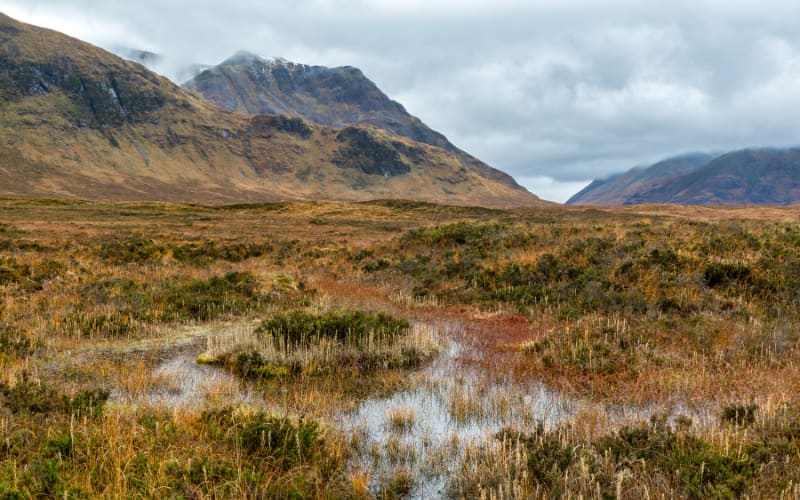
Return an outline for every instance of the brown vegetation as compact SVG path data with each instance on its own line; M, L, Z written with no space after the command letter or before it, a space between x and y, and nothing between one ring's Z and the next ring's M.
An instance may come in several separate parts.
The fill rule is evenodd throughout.
M213 208L163 204L112 204L59 201L2 201L0 213L0 494L10 498L58 496L327 497L402 496L440 476L452 496L772 497L795 494L800 475L797 390L799 246L796 209L726 210L638 207L638 211L562 209L495 211L404 202L278 204ZM391 403L377 415L380 440L341 422L361 406L407 389L436 401L456 430L478 423L496 429L482 441L454 435L441 439L428 426L429 415L412 400ZM163 370L177 355L194 357L211 347L203 361L216 362L242 378L241 387L205 387L181 407L169 402L190 384ZM549 410L530 405L531 387L541 382L561 403ZM452 360L428 369L433 351Z

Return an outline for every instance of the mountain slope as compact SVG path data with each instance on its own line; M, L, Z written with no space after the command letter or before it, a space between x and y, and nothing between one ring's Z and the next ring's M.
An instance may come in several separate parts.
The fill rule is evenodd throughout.
M480 175L515 188L519 187L512 177L488 166L456 147L443 135L431 129L416 117L409 114L402 105L392 100L358 69L351 67L332 68L297 64L281 59L267 59L241 50L219 65L205 70L183 85L187 89L223 109L252 115L281 114L300 118L324 125L339 127L366 125L452 152L463 163Z
M377 198L405 198L444 203L507 206L536 204L540 201L522 188L496 181L476 171L450 151L368 127L333 128L283 116L251 116L223 111L141 66L62 34L20 23L0 14L0 196L46 196L100 199L189 201L202 203L304 199L363 200Z
M622 205L629 204L641 194L650 192L676 176L699 168L707 164L714 159L714 155L695 153L666 159L646 168L636 167L624 173L602 180L595 180L588 186L570 198L566 203L570 205L581 204L606 205Z
M453 147L444 137L428 128L418 119L408 114L402 105L390 99L357 68L349 67L332 68L296 64L280 59L267 60L243 50L219 65L204 71L182 86L224 109L253 115L268 114L282 114L301 117L316 123L338 127L359 124L368 124L418 141L448 149Z
M568 204L588 204L611 205L661 203L695 205L782 205L800 202L800 149L747 149L718 156L694 155L675 158L661 162L647 169L634 169L607 181L596 181L569 200Z
M703 167L675 178L642 197L648 203L671 203L697 205L785 205L800 202L800 149L779 150L769 149L749 149L729 153L719 157ZM633 199L635 203L640 203L639 199Z

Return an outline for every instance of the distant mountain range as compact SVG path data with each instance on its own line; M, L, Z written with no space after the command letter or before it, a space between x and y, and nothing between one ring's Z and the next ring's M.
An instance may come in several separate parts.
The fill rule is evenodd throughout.
M690 154L667 159L646 168L637 167L617 176L595 181L567 201L571 205L587 204L598 205L665 204L708 205L782 205L800 203L800 149L746 149L723 154Z
M314 68L239 54L218 67L201 71L189 85L191 93L140 65L63 34L22 23L0 14L0 197L72 197L120 200L159 200L207 203L317 199L362 200L378 198L402 198L444 203L507 207L544 203L505 174L486 165L458 149L390 100L355 68ZM158 61L158 54L129 50L127 57L146 64ZM250 77L260 66L271 75L260 81ZM218 83L217 74L225 74L225 85ZM275 99L260 98L273 92Z

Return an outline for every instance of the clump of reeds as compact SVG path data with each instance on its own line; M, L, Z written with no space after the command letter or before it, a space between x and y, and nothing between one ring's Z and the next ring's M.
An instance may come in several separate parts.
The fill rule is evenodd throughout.
M404 432L412 429L416 421L416 411L413 407L407 406L402 406L387 410L387 419L392 429L396 431Z
M437 351L438 345L431 328L427 325L415 324L380 313L376 314L358 311L336 311L318 314L304 312L280 313L267 319L254 331L231 337L209 337L208 351L202 355L202 361L225 364L244 377L279 377L291 374L304 374L309 375L330 373L342 368L356 368L365 372L383 368L407 368L417 366Z
M487 438L483 443L474 443L467 446L459 468L449 481L449 489L452 496L459 498L501 499L510 498L527 498L531 496L531 492L528 469L528 457L525 447L518 439L504 437L500 439Z

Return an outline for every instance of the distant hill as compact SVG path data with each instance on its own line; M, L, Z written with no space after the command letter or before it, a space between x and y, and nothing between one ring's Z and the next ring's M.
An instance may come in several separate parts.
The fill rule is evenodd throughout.
M658 203L697 205L780 205L800 203L800 149L747 149L716 156L700 154L687 155L662 161L648 168L635 168L625 173L606 180L594 182L568 200L567 204L624 205Z
M253 116L222 110L140 65L60 33L20 23L0 13L0 197L74 197L117 200L157 200L211 203L309 199L360 200L379 198L401 198L442 203L505 207L543 203L505 174L482 164L475 165L456 152L367 125L334 127L291 116L273 114Z
M697 153L670 158L659 162L647 168L636 167L624 173L602 180L595 180L588 186L568 200L566 204L622 205L630 203L632 199L640 194L649 192L678 175L689 172L705 165L714 159L713 155Z

